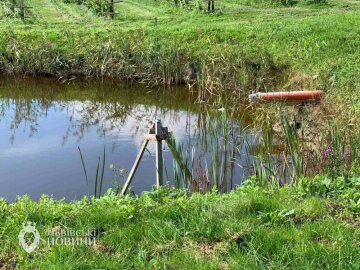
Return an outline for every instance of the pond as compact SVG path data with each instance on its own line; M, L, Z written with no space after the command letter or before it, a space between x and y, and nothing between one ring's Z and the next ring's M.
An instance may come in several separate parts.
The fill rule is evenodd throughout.
M196 93L192 93L187 89L150 89L137 85L131 85L110 80L61 82L50 79L21 77L22 78L0 78L0 196L10 201L14 201L18 195L27 194L36 201L43 193L58 199L64 198L68 200L80 199L87 194L93 194L97 167L100 157L102 166L103 153L105 148L105 163L103 192L117 184L122 185L136 158L145 133L147 133L149 124L152 120L159 119L173 134L178 144L183 146L183 151L187 152L188 162L193 164L191 171L197 175L198 181L206 179L208 189L214 182L214 178L222 171L222 181L226 182L226 189L232 188L252 172L247 172L244 165L251 162L245 147L220 143L222 139L217 134L215 145L206 133L206 123L211 123L209 114L204 113L201 104L196 103ZM151 188L155 183L155 172L154 159L155 147L153 141L148 148L132 182L132 191L138 194ZM176 172L171 152L164 143L164 161L166 181L173 186ZM220 160L219 165L214 166L214 151L209 151L209 147L213 149L226 151L225 155L216 154L215 160ZM78 148L82 152L89 183L87 184ZM204 151L195 150L205 145ZM240 127L241 123L235 122ZM235 135L240 138L240 134Z

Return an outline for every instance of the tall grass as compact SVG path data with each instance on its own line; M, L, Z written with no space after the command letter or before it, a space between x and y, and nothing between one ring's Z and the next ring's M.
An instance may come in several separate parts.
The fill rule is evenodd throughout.
M94 197L99 199L102 195L102 191L104 176L105 168L106 156L105 145L104 147L102 159L98 156L98 159L95 176L94 187ZM79 152L82 166L84 173L86 184L88 191L88 196L89 194L89 185L90 183L88 177L87 168L85 164L84 158L81 150L79 146L78 148ZM101 173L99 170L100 170L101 159L102 161L101 169Z
M319 21L321 17L308 18L300 25L295 21L289 25L285 22L271 23L271 26L259 24L245 33L241 31L234 33L234 42L228 42L228 36L233 34L232 29L219 31L214 26L208 30L197 30L196 25L176 31L162 27L158 29L138 30L124 32L101 30L94 32L85 30L81 31L61 28L44 33L35 29L26 32L18 31L7 31L0 36L0 46L2 53L0 57L0 68L9 73L29 73L34 75L45 74L59 77L86 76L111 76L143 82L149 85L170 84L185 84L191 86L197 83L203 90L202 98L208 99L221 88L227 89L238 98L244 98L251 91L262 91L303 87L298 84L303 84L310 88L324 85L328 88L342 90L337 93L357 87L353 79L357 73L356 69L349 69L344 60L335 67L323 66L332 59L339 46L331 36L329 27L334 27L339 35L345 37L349 26L346 21L356 20L354 15L343 15L348 18L345 22L335 23L340 18L335 18ZM357 59L352 53L352 46L345 43L341 47L339 59ZM316 50L307 44L317 44L322 42L328 44L324 49L312 56L307 52ZM320 24L325 26L326 30L308 33L314 26ZM270 41L267 33L272 32L272 28L281 29ZM294 35L294 31L303 33L304 44L297 42L301 38ZM244 35L257 37L255 42L249 38L240 43ZM287 57L296 52L299 56L296 61ZM315 81L310 75L315 72L320 74ZM298 46L307 48L299 51ZM259 44L269 44L265 46ZM303 75L300 79L299 74Z
M234 173L235 169L236 157L242 147L241 143L242 137L241 133L242 127L235 121L228 119L228 114L224 108L219 111L209 108L199 113L199 119L195 130L186 144L177 142L174 137L171 137L169 145L174 157L175 183L175 187L187 187L193 191L200 192L206 192L214 190L225 192L233 188Z
M189 184L191 181L192 175L188 167L188 161L186 156L185 155L184 148L182 144L177 143L173 135L170 133L168 138L167 141L169 148L174 158L174 162L173 166L174 170L174 179L175 187L178 188L188 188Z
M357 165L359 161L360 145L360 134L358 130L352 131L355 133L349 136L349 132L343 132L341 127L337 124L329 127L327 136L326 137L326 142L322 149L324 171L332 177L337 177L342 176L349 177L355 173L358 173L358 168L353 166L354 162Z
M219 111L210 106L199 116L198 129L196 129L192 138L192 142L187 149L184 144L176 142L172 137L171 150L175 158L175 187L189 187L192 191L203 192L214 190L225 192L233 188L234 174L237 170L236 177L245 179L253 174L261 186L270 182L275 185L292 184L296 185L305 177L326 173L332 177L343 176L355 176L358 167L357 162L359 158L360 140L357 132L351 135L341 133L334 121L329 128L309 126L308 122L313 123L313 114L307 115L303 111L310 111L318 109L317 107L301 107L297 112L283 106L273 107L273 111L262 110L262 115L257 127L241 126L237 120L231 116L233 108L229 108ZM329 134L325 136L317 136L316 141L309 135L315 132ZM241 168L243 175L238 175Z
M291 121L287 115L281 115L281 122L287 148L289 154L291 158L292 163L293 171L292 179L299 179L303 174L303 160L300 143L301 139L299 136L297 128L298 123L294 115Z
M359 52L352 50L358 46L356 29L359 24L359 14L351 0L348 4L356 11L346 12L338 4L332 7L331 12L308 8L294 9L294 16L283 16L281 9L277 12L262 10L254 10L247 14L240 13L242 1L231 2L239 9L230 8L226 14L217 14L215 18L199 14L178 13L169 15L170 19L155 25L145 21L145 27L131 20L121 22L121 26L96 24L89 30L78 26L78 22L70 25L57 23L43 31L43 25L37 25L37 21L30 23L24 32L23 25L15 22L8 27L1 30L0 41L0 68L2 72L13 73L24 73L36 75L44 74L64 78L72 78L76 76L110 76L139 81L150 85L171 84L201 85L206 99L211 98L214 92L221 91L219 86L227 89L237 97L244 97L251 91L261 91L300 88L325 88L336 95L358 89L358 64ZM159 9L158 15L168 10L151 1L141 1L140 6L152 5L153 10ZM178 20L187 22L182 26L178 25ZM141 7L135 10L141 15ZM312 14L323 16L306 16ZM246 22L252 20L251 25Z

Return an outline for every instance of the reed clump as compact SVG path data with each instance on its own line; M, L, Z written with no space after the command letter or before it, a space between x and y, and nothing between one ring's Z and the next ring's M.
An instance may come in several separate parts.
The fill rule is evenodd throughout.
M286 106L258 108L258 125L263 126L262 132L260 136L260 147L259 156L262 160L257 164L265 164L266 169L269 173L265 176L275 176L277 180L279 177L279 168L282 173L280 179L290 179L290 182L297 182L303 177L313 177L320 174L326 174L332 177L344 176L351 177L358 175L359 146L360 140L358 129L352 127L356 121L348 115L336 112L341 108L333 108L325 101L322 105L316 106L310 106L295 108L291 106ZM274 166L274 160L278 161L281 156L279 166ZM271 168L278 168L277 173Z
M176 142L174 138L171 139L172 151L175 157L175 188L188 188L193 191L203 193L216 190L220 192L225 192L232 189L244 179L254 175L258 185L267 185L271 183L276 186L285 184L298 185L304 177L314 177L318 175L327 175L332 178L341 177L350 178L358 175L359 171L358 165L360 154L360 134L357 129L349 129L349 125L343 115L333 116L336 112L328 108L326 104L316 105L285 106L281 104L255 108L253 115L253 122L246 125L245 119L238 121L239 113L236 106L232 107L218 101L225 106L218 110L213 108L219 105L205 106L198 118L197 128L192 136L192 143L182 144ZM235 174L238 179L233 179Z

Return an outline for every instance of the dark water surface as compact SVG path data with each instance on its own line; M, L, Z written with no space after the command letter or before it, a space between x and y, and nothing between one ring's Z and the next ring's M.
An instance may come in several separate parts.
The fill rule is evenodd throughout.
M114 186L114 181L122 184L124 180L115 175L109 164L114 164L114 168L129 171L138 152L144 133L148 131L148 124L151 120L160 119L174 134L176 141L191 144L193 130L199 127L200 112L199 105L195 103L196 97L186 89L165 90L150 90L140 86L131 86L108 80L63 83L49 79L19 78L1 78L0 83L0 196L10 201L14 201L17 195L27 194L36 201L43 193L59 199L64 197L68 200L79 199L89 191L93 193L94 182L98 160L102 155L105 146L106 152L106 161L103 191ZM132 190L138 193L150 189L155 182L154 151L153 142L147 151L133 181ZM165 146L164 157L167 179L173 180L173 160L169 151ZM86 184L78 148L82 150L90 181L89 188ZM244 173L241 166L236 166L234 173L240 180ZM239 153L245 150L239 149Z

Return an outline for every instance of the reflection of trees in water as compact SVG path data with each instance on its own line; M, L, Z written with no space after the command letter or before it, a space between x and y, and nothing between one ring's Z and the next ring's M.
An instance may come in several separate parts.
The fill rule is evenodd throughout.
M24 128L28 128L29 132L29 137L31 137L38 132L38 126L39 128L38 119L41 118L46 117L48 113L48 109L52 106L52 102L47 100L38 100L24 99L20 98L15 100L11 99L0 99L0 121L6 119L10 122L9 129L11 133L9 139L12 144L15 140L15 134L21 125L24 125Z
M103 136L104 132L114 136L117 130L125 125L129 117L138 122L138 126L146 125L146 121L165 117L174 122L179 111L190 107L194 100L186 89L162 90L152 90L143 88L138 85L134 86L110 79L93 81L89 80L72 83L60 83L52 79L21 77L12 78L6 77L0 77L0 121L5 118L11 124L7 128L11 134L12 140L15 139L16 131L21 127L31 136L42 129L39 125L39 119L48 117L48 113L63 112L68 115L69 124L64 137L64 143L71 137L76 137L81 140L89 127L95 128L98 135ZM139 129L135 124L133 133ZM174 116L171 120L170 114Z
M38 123L39 119L48 117L50 111L66 113L68 120L68 125L67 130L63 136L63 145L71 137L76 137L80 142L90 128L94 128L99 137L109 134L115 137L129 120L129 116L132 120L133 125L126 131L132 133L132 136L137 136L139 132L144 132L148 122L156 118L165 119L170 124L175 124L180 121L179 111L147 105L129 104L123 104L119 102L83 101L85 102L75 101L52 101L45 99L20 99L0 99L0 121L5 119L10 122L9 129L11 131L10 140L12 144L15 139L16 132L21 126L27 131L30 137L39 131L40 127Z
M58 107L68 115L69 125L63 139L64 144L69 137L77 137L79 142L83 138L88 128L92 127L96 127L96 133L100 136L119 129L125 124L129 115L133 108L133 105L124 104L120 104L116 102L92 102L88 101L82 102L75 101L71 102L63 103Z
M69 125L66 133L64 136L64 144L69 137L77 137L80 141L84 136L89 127L90 128L96 127L96 132L99 137L110 134L114 137L117 137L123 127L128 123L131 117L133 126L127 128L131 128L127 131L132 133L132 137L137 136L139 132L146 132L148 122L157 118L164 119L170 124L174 124L180 121L179 112L169 109L152 106L139 105L135 104L122 104L118 102L81 102L76 101L61 105L61 109L66 111L69 118Z

